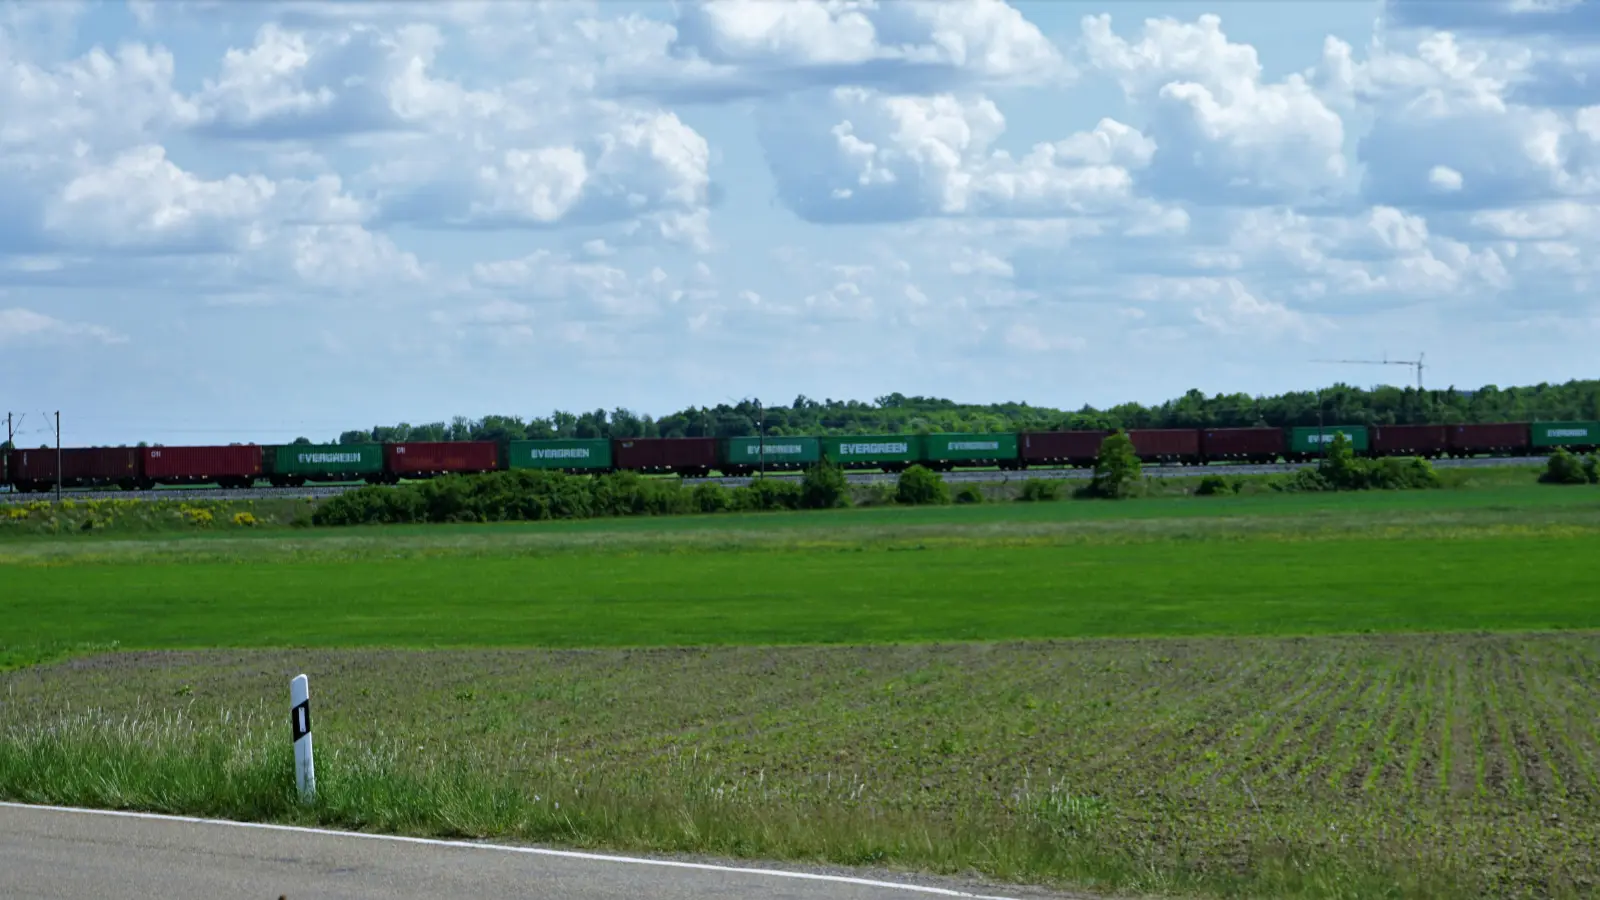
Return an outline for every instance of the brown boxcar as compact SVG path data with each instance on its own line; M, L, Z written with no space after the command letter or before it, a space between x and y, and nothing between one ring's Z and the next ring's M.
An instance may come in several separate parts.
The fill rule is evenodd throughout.
M1417 456L1435 458L1446 454L1449 438L1448 427L1441 425L1381 425L1370 428L1370 451L1373 456Z
M1287 451L1283 429L1265 427L1260 428L1211 428L1201 430L1200 434L1202 458L1206 460L1242 460L1267 463L1275 461Z
M139 448L61 448L62 483L64 487L78 487L115 485L130 489L137 486L141 478L140 452ZM12 480L22 490L43 490L55 487L57 452L53 449L25 449L12 452L7 466Z
M1173 462L1194 463L1199 461L1200 450L1199 433L1197 429L1137 429L1126 432L1134 445L1135 452L1142 462Z
M410 442L385 444L384 449L385 473L391 478L420 478L452 473L473 474L497 470L499 466L499 447L495 442L462 441L458 442Z
M614 441L613 460L617 468L645 472L673 472L683 475L700 476L708 473L717 466L716 438L648 438L618 439Z
M1018 445L1019 459L1023 465L1065 465L1082 466L1093 465L1098 455L1101 444L1110 432L1102 431L1061 431L1057 432L1023 432L1018 435Z
M262 448L258 445L215 446L152 447L142 449L143 477L146 483L167 484L215 484L226 487L249 487L262 472Z
M1500 453L1512 455L1522 455L1527 453L1530 445L1529 423L1483 423L1447 426L1449 452L1454 456L1467 457L1475 455Z

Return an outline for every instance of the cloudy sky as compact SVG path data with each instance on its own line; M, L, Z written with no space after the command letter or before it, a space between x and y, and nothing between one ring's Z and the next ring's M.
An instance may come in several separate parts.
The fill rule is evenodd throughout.
M25 413L35 441L43 410L63 409L66 442L278 440L378 422L623 406L654 414L743 396L869 398L890 392L1062 406L1160 400L1187 390L1273 392L1329 382L1406 382L1408 368L1331 366L1313 359L1427 356L1430 386L1530 383L1596 375L1600 303L1592 282L1600 233L1600 4L1560 0L1258 2L774 0L690 2L146 2L98 3L0 2L0 409Z

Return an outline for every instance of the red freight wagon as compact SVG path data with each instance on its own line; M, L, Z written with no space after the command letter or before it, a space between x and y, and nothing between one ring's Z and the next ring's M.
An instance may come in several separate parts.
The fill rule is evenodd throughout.
M1200 435L1202 456L1206 460L1242 460L1265 463L1273 462L1286 452L1285 435L1281 428L1211 428L1201 430Z
M1101 444L1110 432L1100 431L1065 431L1061 432L1023 432L1018 435L1019 457L1023 465L1071 465L1080 466L1091 465L1096 461Z
M1199 432L1195 429L1140 429L1126 432L1134 445L1136 455L1144 462L1198 462L1200 453Z
M262 448L257 445L233 445L229 446L154 447L141 449L145 482L161 484L217 484L223 487L250 487L262 471Z
M135 488L140 480L140 450L136 448L62 448L61 452L62 484L66 487L115 485L130 489ZM12 480L24 491L49 489L55 487L57 453L55 449L16 450L9 457L8 469Z
M614 464L620 469L648 472L674 472L685 475L705 475L716 466L716 438L636 438L614 440Z
M384 448L385 469L391 478L400 477L416 478L455 473L473 474L497 470L499 466L498 445L494 442L409 442L386 444Z
M1484 423L1447 426L1448 447L1452 456L1465 457L1481 454L1493 454L1497 453L1519 455L1526 453L1530 445L1529 423Z
M1418 456L1435 458L1443 455L1448 447L1448 427L1441 425L1384 425L1371 427L1370 448L1373 456Z

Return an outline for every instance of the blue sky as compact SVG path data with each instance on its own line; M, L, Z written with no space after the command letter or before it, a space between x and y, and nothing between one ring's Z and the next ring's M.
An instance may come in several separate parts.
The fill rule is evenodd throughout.
M1328 366L1312 359L1428 356L1430 386L1529 383L1595 376L1600 315L1593 284L1600 171L1600 16L1591 2L1074 2L775 0L691 2L53 2L0 3L0 410L28 413L25 441L40 439L41 411L63 409L66 442L278 440L376 423L621 406L652 414L744 396L868 398L891 392L1066 406L1166 399L1185 390L1274 392L1338 380L1406 382L1409 369Z

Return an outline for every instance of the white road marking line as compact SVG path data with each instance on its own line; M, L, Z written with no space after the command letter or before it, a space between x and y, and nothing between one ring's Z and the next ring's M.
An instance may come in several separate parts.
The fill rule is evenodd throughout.
M8 808L255 829L341 838L352 838L443 847L494 851L600 862L674 868L855 885L931 895L962 898L969 900L1014 900L1006 897L974 894L955 890L844 876L621 856L487 843L377 834L265 823L212 819L118 810L104 810L0 801L0 808Z

